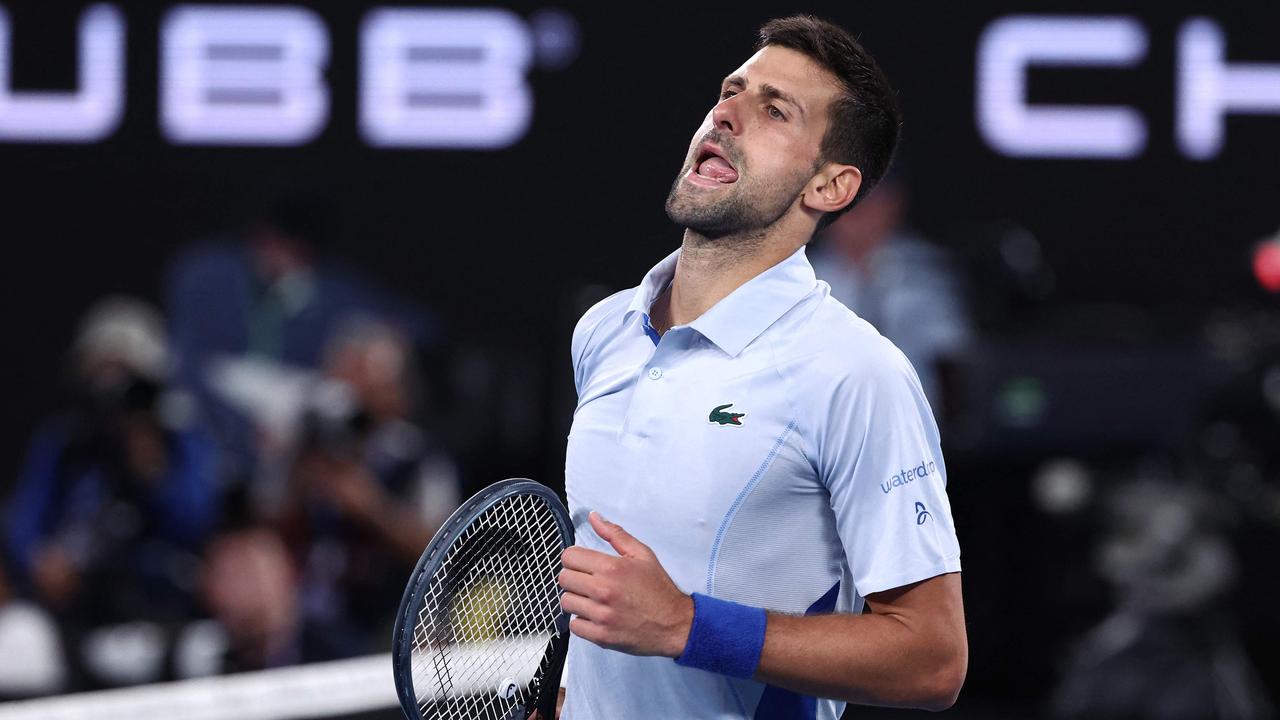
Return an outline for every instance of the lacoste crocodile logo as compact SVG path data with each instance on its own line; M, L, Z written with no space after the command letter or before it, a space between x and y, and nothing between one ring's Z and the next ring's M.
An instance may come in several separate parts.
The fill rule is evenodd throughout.
M707 421L723 426L727 425L741 427L742 425L741 418L745 417L746 413L737 413L725 412L728 408L732 407L733 403L716 406L710 413Z

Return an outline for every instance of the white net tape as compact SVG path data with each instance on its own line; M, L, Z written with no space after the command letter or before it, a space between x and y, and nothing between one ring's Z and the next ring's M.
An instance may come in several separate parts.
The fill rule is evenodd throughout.
M337 716L391 708L398 705L392 678L390 654L347 660L114 690L68 695L45 699L0 704L0 720L296 720Z

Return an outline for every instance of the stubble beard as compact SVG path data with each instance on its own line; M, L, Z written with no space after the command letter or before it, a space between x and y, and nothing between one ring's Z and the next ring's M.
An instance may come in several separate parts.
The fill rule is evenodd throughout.
M748 239L762 236L788 212L808 178L788 178L782 182L758 183L741 175L731 187L705 191L692 187L686 187L683 179L691 167L687 162L674 181L665 204L666 213L673 222L706 239L713 241L737 238Z

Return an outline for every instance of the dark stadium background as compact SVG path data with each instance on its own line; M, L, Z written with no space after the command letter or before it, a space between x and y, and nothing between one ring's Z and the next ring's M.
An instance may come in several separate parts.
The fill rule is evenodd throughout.
M569 332L586 302L633 284L681 239L661 207L693 131L715 99L720 79L749 55L755 29L768 17L804 9L856 30L899 89L904 116L903 170L912 190L911 219L927 236L952 248L971 276L988 371L1006 361L1039 378L1065 409L1050 425L1002 433L979 422L969 447L949 448L949 487L962 543L972 651L969 680L956 712L1033 713L1041 708L1074 638L1102 617L1107 589L1086 572L1093 550L1089 525L1046 518L1033 507L1028 479L1045 456L1068 455L1103 464L1136 453L1173 453L1224 376L1204 349L1213 319L1276 312L1277 298L1260 289L1249 267L1254 245L1280 226L1280 117L1232 115L1221 154L1205 162L1185 158L1175 139L1176 31L1191 16L1209 16L1226 32L1228 61L1279 62L1280 4L1251 2L847 2L674 4L564 2L556 5L580 25L580 53L563 69L531 68L535 115L527 135L511 148L489 151L379 149L366 145L357 129L358 25L374 2L297 2L322 14L330 35L330 120L316 141L290 148L174 146L158 127L158 27L171 2L119 2L127 21L127 106L118 132L93 145L0 143L0 234L4 239L5 406L0 435L0 491L15 476L33 424L56 403L64 355L81 311L101 295L123 291L159 302L163 269L179 246L233 228L255 179L273 173L306 178L332 199L328 253L425 309L438 321L438 340L426 348L439 428L456 448L472 486L519 474L559 487L573 392L568 356ZM1005 158L988 146L974 123L975 52L981 31L997 17L1020 14L1133 15L1150 35L1146 59L1133 68L1033 69L1030 101L1133 106L1149 126L1146 150L1128 161ZM14 28L12 85L18 89L75 87L75 23L86 2L5 2ZM1280 695L1274 567L1264 546L1276 540L1275 526L1246 529L1236 542L1245 569L1230 612L1274 697ZM1054 284L1042 297L1021 298L985 274L995 240L1010 227L1023 227L1038 240ZM478 357L486 361L485 390L470 393L453 381ZM511 1L503 6L526 18L550 5Z

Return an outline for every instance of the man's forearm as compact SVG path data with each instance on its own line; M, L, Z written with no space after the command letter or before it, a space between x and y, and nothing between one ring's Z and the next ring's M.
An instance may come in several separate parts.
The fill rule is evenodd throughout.
M842 699L853 703L938 710L952 706L963 682L967 666L967 648L963 642L937 642L937 632L922 632L900 616L876 614L841 614L801 617L770 613L768 618L764 646L754 679L809 695Z
M776 614L700 594L686 595L676 586L649 547L594 512L587 517L598 536L612 545L618 556L577 546L564 550L558 582L563 589L561 608L574 616L569 625L572 634L606 649L641 656L666 655L682 665L734 677L749 677L810 695L844 699L854 703L941 709L953 704L967 669L967 643L959 572L950 572L908 585L866 595L869 613L799 617Z

